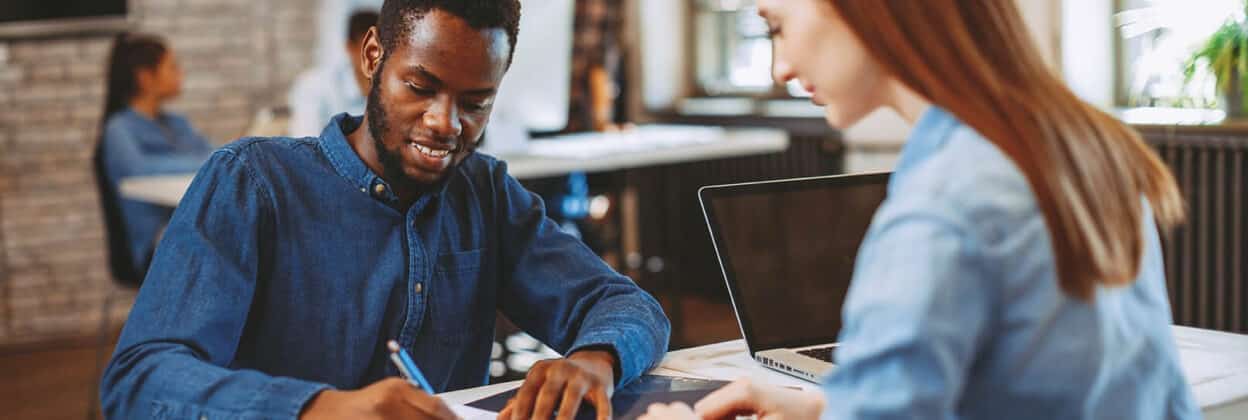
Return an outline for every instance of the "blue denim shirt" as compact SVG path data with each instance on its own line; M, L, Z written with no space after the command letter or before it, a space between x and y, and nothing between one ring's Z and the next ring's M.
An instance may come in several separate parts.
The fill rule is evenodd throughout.
M356 389L398 373L389 362L385 342L392 338L408 349L438 393L486 384L496 311L564 355L589 346L611 348L619 358L618 384L625 384L655 365L667 349L670 325L657 302L627 278L615 272L579 241L561 232L545 215L541 200L508 175L505 164L480 154L472 155L408 209L400 208L389 184L365 167L342 134L356 129L362 121L340 113L318 138L254 138L240 140L216 152L200 171L173 216L102 382L102 401L108 418L295 418L312 395L325 388Z
M122 180L127 177L195 172L215 149L210 142L196 132L185 118L171 113L162 113L154 120L127 108L112 115L107 121L101 138L105 172L109 187L114 189L115 196ZM157 233L169 220L173 210L166 207L122 198L118 204L130 248L133 266L141 272L141 268L146 266L155 246Z
M876 215L860 250L852 285L845 304L836 368L825 381L826 419L1172 419L1201 417L1178 364L1157 229L1149 213L1140 228L1145 240L1145 254L1136 281L1125 287L1098 287L1093 303L1065 296L1057 284L1050 238L1033 192L1019 169L997 147L941 109L931 108L919 119L890 181L887 198Z

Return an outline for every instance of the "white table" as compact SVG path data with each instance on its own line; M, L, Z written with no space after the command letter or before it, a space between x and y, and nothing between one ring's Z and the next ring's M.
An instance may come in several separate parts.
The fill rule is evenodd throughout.
M1186 327L1174 326L1174 334L1179 350L1182 367L1196 399L1206 419L1248 419L1248 336ZM660 375L726 380L733 380L746 377L757 382L814 389L817 385L766 369L752 362L742 339L720 343L670 352L652 373ZM516 381L440 394L449 404L463 404L518 387L520 383Z
M622 133L596 133L578 134L530 141L526 150L500 154L499 158L507 162L509 174L519 179L533 179L567 174L573 172L601 172L697 161L782 152L788 148L789 138L784 130L763 128L725 128L703 127L644 126L635 131ZM121 196L134 200L175 208L196 174L190 174L133 177L124 179L119 187Z

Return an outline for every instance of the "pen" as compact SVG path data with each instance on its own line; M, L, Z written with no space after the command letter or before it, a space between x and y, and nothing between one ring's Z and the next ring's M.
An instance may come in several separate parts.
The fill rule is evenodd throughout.
M396 366L402 375L412 384L421 388L428 393L434 393L435 391L408 353L394 340L389 340L387 346L391 353L390 359Z

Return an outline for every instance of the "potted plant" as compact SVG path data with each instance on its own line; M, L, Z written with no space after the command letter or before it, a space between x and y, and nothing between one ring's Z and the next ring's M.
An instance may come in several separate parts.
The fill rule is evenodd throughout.
M1248 117L1244 107L1246 93L1244 88L1248 85L1245 80L1248 75L1248 21L1242 18L1229 20L1214 33L1187 61L1184 72L1187 82L1191 82L1198 66L1205 66L1216 79L1216 88L1228 119Z

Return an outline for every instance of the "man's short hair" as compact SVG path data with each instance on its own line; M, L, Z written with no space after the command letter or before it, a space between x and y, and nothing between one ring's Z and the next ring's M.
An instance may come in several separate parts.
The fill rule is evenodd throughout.
M439 9L465 20L473 29L498 28L504 29L507 34L509 43L508 64L515 51L516 40L518 35L521 5L518 0L385 0L381 10L381 16L377 25L382 46L388 51L394 48L398 40L406 38L414 22L424 17L430 10Z
M378 24L379 15L376 11L368 10L358 10L351 15L348 20L347 31L347 40L353 43L361 43L364 37L370 28Z

